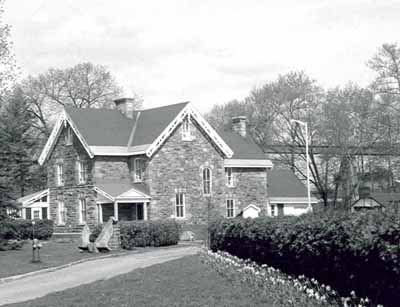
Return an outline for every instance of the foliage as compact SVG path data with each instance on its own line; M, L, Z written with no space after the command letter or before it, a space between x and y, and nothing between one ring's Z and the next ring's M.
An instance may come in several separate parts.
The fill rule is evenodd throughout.
M303 274L316 279L326 284L330 284L343 295L347 294L349 290L354 290L363 296L367 296L378 302L388 305L399 300L400 286L400 219L399 215L388 210L387 212L376 212L360 213L351 215L347 213L315 214L310 214L299 217L268 218L224 220L219 220L210 226L212 250L221 250L226 251L243 259L249 258L261 264L267 264L278 268L287 273L298 276Z
M4 11L3 7L4 3L4 0L0 0L0 106L2 101L2 95L8 90L15 80L16 76L16 64L14 55L12 51L12 43L10 39L10 26L2 22L2 16Z
M295 307L322 306L326 307L331 306L364 307L373 306L368 298L357 298L354 290L350 295L352 297L341 298L336 291L332 289L329 285L321 284L316 279L309 279L302 275L297 278L287 275L279 270L265 264L260 266L250 260L244 260L225 252L216 252L209 251L201 253L201 257L205 263L215 269L218 273L227 278L234 283L250 285L254 292L254 295L260 296L264 296L276 306L282 307L286 306Z
M47 240L52 236L53 232L54 225L53 221L49 220L35 220L35 225L32 225L32 221L25 220L5 219L0 222L0 240L21 240L32 239L33 234L35 238L42 240Z
M180 228L179 224L172 220L162 220L158 221L144 221L122 222L120 227L121 237L121 247L125 249L132 249L136 247L153 246L164 246L177 244L179 240Z
M34 153L38 146L37 140L31 135L32 129L33 118L29 109L29 105L20 89L16 88L11 94L6 97L6 103L4 107L4 111L0 115L0 163L2 166L0 169L0 178L2 178L1 185L7 185L7 190L14 194L23 196L37 182L37 178L34 173L38 166L34 159Z

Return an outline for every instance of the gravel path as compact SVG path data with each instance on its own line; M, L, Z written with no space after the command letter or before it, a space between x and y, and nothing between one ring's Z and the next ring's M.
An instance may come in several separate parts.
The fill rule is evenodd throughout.
M142 268L190 255L193 255L199 252L199 248L191 246L186 246L168 249L162 249L156 250L113 258L98 259L82 263L66 268L51 272L36 275L5 283L0 285L0 305L2 305L25 301L44 296L50 293L60 291L96 281L110 278L122 274L127 273L135 269Z

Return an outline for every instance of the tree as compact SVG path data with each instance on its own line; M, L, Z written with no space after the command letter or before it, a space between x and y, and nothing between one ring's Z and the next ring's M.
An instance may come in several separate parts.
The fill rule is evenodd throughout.
M35 168L36 164L34 155L37 150L38 144L36 138L32 136L32 130L31 126L33 121L33 117L29 109L29 105L20 89L16 88L10 95L6 97L6 104L0 116L0 162L1 166L0 173L0 178L2 179L1 186L6 187L9 195L14 195L23 196L30 187L35 183L34 176Z
M35 118L34 127L47 137L50 134L52 123L56 114L65 106L71 106L79 108L114 108L113 100L122 95L122 89L117 83L115 79L106 67L89 63L81 63L72 67L64 69L60 69L52 68L37 76L31 76L21 82L21 87L31 106L31 109ZM142 101L136 94L137 108L141 107Z
M1 103L1 98L7 89L9 89L16 77L16 64L14 56L12 52L12 44L10 40L10 26L2 22L2 16L4 11L3 7L4 1L0 0L0 101Z
M377 92L381 94L390 95L396 97L397 103L399 102L400 94L400 47L395 43L391 44L384 44L379 48L377 53L373 57L372 59L368 61L367 65L377 73L377 76L372 85Z

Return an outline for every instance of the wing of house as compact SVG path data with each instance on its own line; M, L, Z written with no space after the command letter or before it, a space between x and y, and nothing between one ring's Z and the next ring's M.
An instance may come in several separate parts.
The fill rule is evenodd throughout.
M309 210L308 203L307 188L292 171L284 169L272 169L268 171L268 177L269 215L273 216L284 215L300 215L307 212ZM315 197L311 197L310 201L312 205L319 201Z

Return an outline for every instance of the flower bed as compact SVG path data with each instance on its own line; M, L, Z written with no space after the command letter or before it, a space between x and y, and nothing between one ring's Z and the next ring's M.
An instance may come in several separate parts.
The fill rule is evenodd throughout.
M262 217L254 219L222 219L212 223L210 228L211 238L211 249L225 251L242 259L250 259L261 265L265 264L275 267L292 276L306 275L332 286L343 296L347 295L351 289L360 295L370 297L374 302L378 302L390 307L399 306L400 296L400 214L388 210L384 212L349 213L341 212L314 214L309 214L298 217L286 216L279 218Z
M259 265L249 260L244 260L225 252L218 252L206 251L202 253L202 258L205 263L214 269L220 274L235 283L244 283L250 286L257 296L265 296L277 306L304 307L312 306L317 307L346 306L347 307L368 307L373 306L368 298L357 298L353 290L350 297L346 298L341 298L336 291L325 285L319 283L314 279L309 279L302 275L297 278L292 277L283 273L279 270L265 265Z

